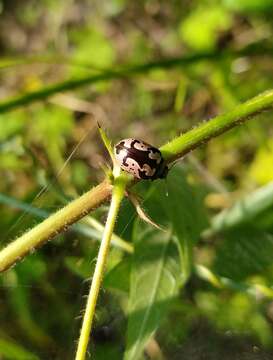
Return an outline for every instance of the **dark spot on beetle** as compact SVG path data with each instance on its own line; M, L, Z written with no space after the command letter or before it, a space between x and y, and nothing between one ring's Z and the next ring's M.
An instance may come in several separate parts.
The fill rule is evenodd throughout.
M120 141L115 147L117 155L122 150L126 150L126 154L122 160L122 166L126 168L126 171L130 171L134 174L138 174L139 178L144 179L151 179L153 180L159 178L164 178L168 171L168 169L164 162L163 158L161 156L161 152L156 148L150 145L136 139L134 139L131 143L129 147L125 146L125 141ZM147 175L146 172L148 170L142 170L144 165L149 166L153 170L155 170L154 175ZM149 157L150 153L156 154L160 154L161 160L158 164L158 159L153 159ZM140 168L137 173L136 169L136 164L128 164L126 160L131 159L137 163ZM140 149L135 147L135 144L139 144L141 148L145 149L145 151L140 150Z

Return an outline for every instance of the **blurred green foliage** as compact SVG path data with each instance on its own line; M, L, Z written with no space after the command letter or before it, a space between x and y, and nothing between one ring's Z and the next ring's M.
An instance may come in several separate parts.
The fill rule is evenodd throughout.
M210 50L214 48L217 44L218 37L221 31L228 31L231 27L232 23L232 19L231 14L227 12L225 8L217 5L209 6L205 4L195 8L192 13L189 14L186 19L181 20L180 30L180 34L182 39L187 45L195 50L199 51L206 50ZM199 21L203 18L206 21Z
M117 79L100 82L50 97L0 114L0 225L2 246L39 222L46 216L103 179L101 166L110 162L96 130L96 121L104 126L114 142L124 137L137 137L159 146L174 136L219 113L231 110L236 104L273 86L272 0L207 0L177 1L145 0L137 1L119 0L25 1L1 0L0 29L0 100L4 101L70 79L78 79L152 61L201 54L203 60L188 62L181 66L151 69L145 75L129 73ZM116 234L135 245L135 255L130 255L115 247L111 251L97 309L94 334L89 348L95 359L126 359L135 359L134 350L141 359L145 347L147 357L154 358L160 354L151 352L154 340L166 359L219 359L268 359L272 358L273 214L272 182L273 178L272 112L263 112L257 119L231 131L203 146L171 170L166 182L138 184L135 191L142 195L144 209L154 221L166 227L169 232L163 234L140 221L128 200L124 200L116 227ZM99 233L85 223L58 237L2 275L0 279L0 359L72 359L80 325L79 316L83 308L97 254ZM107 212L107 204L92 215L104 224ZM193 270L200 263L208 272L206 279ZM242 51L242 55L235 56L235 51ZM251 46L259 51L250 51Z

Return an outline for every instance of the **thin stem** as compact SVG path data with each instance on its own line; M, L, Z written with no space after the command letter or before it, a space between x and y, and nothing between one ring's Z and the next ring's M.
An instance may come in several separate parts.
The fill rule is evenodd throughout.
M132 254L134 250L132 244L124 240L120 237L114 233L113 232L112 237L111 244L114 244L121 249L126 252ZM95 229L102 234L104 230L104 225L102 225L99 221L94 218L90 216L89 216L82 220L82 222L90 226Z
M83 235L92 239L101 241L101 236L105 227L97 220L91 216L87 216L77 223L71 226L70 230L72 230L79 234ZM29 204L16 199L6 195L0 193L0 204L4 204L13 208L17 209L22 210L26 213L31 214L38 218L44 219L48 218L51 214L50 212L35 207ZM111 245L115 246L120 249L128 253L133 253L133 248L132 244L126 241L114 233L111 241Z
M102 281L104 269L105 267L111 239L113 232L115 223L122 199L124 195L125 191L126 182L121 177L117 177L115 181L112 198L108 215L98 255L98 257L91 285L86 307L79 340L75 360L84 360L86 356L87 349L93 320L94 317L96 304L100 288Z
M106 180L78 199L73 201L65 207L57 212L3 249L0 253L0 272L7 269L30 251L40 245L47 240L52 238L68 226L86 215L91 210L98 206L111 195L112 186ZM269 90L236 107L230 112L224 115L220 115L209 121L200 125L186 133L179 136L163 146L160 149L167 162L171 162L210 140L212 138L242 123L262 111L271 108L273 104L273 90ZM132 186L134 181L127 180L127 187Z
M61 232L66 230L68 226L85 216L93 209L103 202L108 199L111 194L112 186L106 180L99 185L95 187L49 217L41 223L5 247L0 253L0 272L1 272L7 269L24 256L39 246L41 246L46 241L56 236Z
M21 57L12 57L2 58L0 62L0 69L6 69L4 68L14 67L22 65L32 65L36 63L43 64L53 64L66 65L76 67L80 67L89 70L93 70L101 72L103 71L107 71L107 69L101 67L95 66L91 63L87 61L79 61L75 59L65 56L57 54L56 55L46 54L41 55L33 55ZM205 52L197 54L192 54L178 58L182 60L182 65L192 62L209 59L209 60L225 58L233 58L241 56L257 56L261 55L263 56L267 55L271 56L273 54L273 50L272 46L270 42L266 43L264 40L249 45L241 49L236 50L232 49L223 49L219 51L219 49L212 52ZM160 61L164 64L167 61L171 61L174 59L167 59Z
M160 68L161 69L168 69L176 67L187 66L201 61L208 60L213 61L230 58L235 58L241 56L263 56L267 54L271 56L273 51L272 47L260 43L251 45L236 51L230 49L226 49L219 51L199 53L186 55L182 57L172 58L146 63L138 65L124 66L115 70L110 69L95 75L88 75L82 78L72 79L44 87L38 90L30 92L10 98L0 103L0 113L2 113L39 100L43 100L57 93L71 90L94 83L116 79L131 77L138 74L146 73L151 70Z
M217 116L213 119L203 123L195 128L179 136L161 147L160 149L164 158L167 162L171 162L179 158L205 143L209 140L240 124L261 112L272 107L273 103L273 90L271 89L253 98L246 102L239 105L229 112L228 113Z
M12 57L2 58L0 61L0 70L7 69L7 68L16 67L24 65L42 64L57 65L55 64L62 65L82 68L91 71L104 71L105 69L95 66L89 62L78 61L69 57L64 56L60 55L48 55L40 55L39 56L35 55L22 57Z

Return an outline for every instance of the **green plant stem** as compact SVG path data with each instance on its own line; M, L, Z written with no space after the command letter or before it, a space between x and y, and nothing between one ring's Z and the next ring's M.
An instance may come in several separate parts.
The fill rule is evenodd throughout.
M212 138L217 136L247 120L261 112L272 107L273 103L273 90L271 89L251 99L244 103L239 105L233 110L225 114L217 116L213 119L203 123L202 124L179 136L161 147L160 149L164 158L167 162L171 162L179 158L205 143Z
M241 49L233 50L235 49L223 49L221 50L217 49L212 52L206 52L188 55L176 58L177 60L181 59L181 65L186 65L189 63L193 63L197 61L209 59L209 60L225 58L235 58L241 56L264 56L266 55L271 56L273 53L273 48L270 42L267 43L263 40L252 44L251 44ZM0 69L2 69L24 65L43 64L54 64L65 65L84 68L89 70L104 71L108 69L95 66L91 63L87 61L79 61L70 57L56 54L44 54L42 55L31 55L19 57L5 57L0 60ZM154 63L158 64L162 63L164 67L165 62L173 61L173 58L159 61L160 62L151 62L150 65Z
M0 113L2 113L39 100L43 100L57 93L71 90L102 81L106 81L116 79L129 77L147 72L154 69L168 69L178 67L191 65L197 62L208 60L213 61L230 58L235 58L243 56L273 55L273 49L270 43L269 46L259 43L257 44L253 44L242 49L236 51L229 49L225 49L221 51L217 50L213 52L206 52L186 55L182 57L172 58L147 63L138 65L124 66L116 70L110 69L95 75L88 75L84 77L76 79L72 79L44 87L38 90L30 92L14 97L8 99L4 101L0 102Z
M109 211L108 216L104 230L102 239L99 251L96 265L92 281L85 311L79 340L75 360L84 360L86 356L87 349L93 320L94 317L96 304L100 288L102 282L103 274L107 259L107 256L109 251L110 241L113 233L114 227L118 213L122 199L124 196L126 183L121 175L114 180L114 185L112 197Z
M126 252L132 254L133 252L133 248L132 244L124 240L120 237L114 233L112 235L111 244L116 246ZM89 216L85 218L81 221L84 224L90 225L91 227L95 229L101 234L103 233L104 229L104 225L102 224L94 218L90 216Z
M82 68L87 70L92 71L100 72L106 70L95 66L89 62L78 61L70 57L59 55L44 55L36 55L20 57L4 57L0 59L0 71L4 69L21 66L37 64L54 65L59 64L57 65L62 65Z
M4 271L24 256L39 246L40 246L46 241L58 235L61 231L65 231L68 227L70 225L88 214L93 209L103 202L108 199L111 194L112 186L106 180L99 185L95 187L49 217L41 223L5 247L0 253L0 272Z
M5 270L15 263L17 259L20 259L30 251L40 245L47 240L52 238L68 226L87 214L88 211L98 206L110 196L111 192L111 185L105 181L83 196L73 201L68 205L54 214L44 221L0 251L0 272ZM165 159L169 163L182 156L214 137L243 122L251 118L258 113L273 106L273 90L269 90L236 107L234 110L226 114L218 116L200 125L186 133L179 136L160 148ZM131 186L134 182L128 180L127 186Z
M89 215L76 224L72 225L70 229L93 240L97 240L101 241L101 235L104 229L104 225L94 218ZM33 206L11 197L0 193L0 204L4 204L13 208L23 210L25 213L34 215L36 217L44 219L48 218L51 214L51 213L41 209ZM131 244L115 234L112 235L111 245L115 246L125 252L129 253L133 253L133 248Z
M261 284L251 284L243 282L237 282L229 278L219 276L215 274L208 268L200 264L196 264L194 269L197 276L206 281L216 288L221 289L228 289L234 291L239 291L247 294L257 299L257 294L261 295L264 297L271 299L273 298L273 290L269 287L265 285Z

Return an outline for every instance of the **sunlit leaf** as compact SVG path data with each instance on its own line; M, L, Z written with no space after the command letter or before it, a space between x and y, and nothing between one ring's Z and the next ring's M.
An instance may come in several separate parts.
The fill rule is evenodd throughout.
M263 214L266 210L271 208L273 204L273 184L272 182L256 190L235 202L233 206L223 211L217 215L213 218L212 218L210 231L215 232L224 231L233 228L242 224L250 223L255 226L254 219L261 214Z
M180 268L177 256L177 250L170 232L166 233L155 230L148 225L141 224L136 227L135 232L135 255L133 261L132 268L130 292L129 307L129 314L127 336L127 342L125 356L125 360L139 359L147 342L152 336L162 319L165 315L172 300L177 294L180 275Z
M220 6L203 6L195 9L190 13L186 19L182 19L179 30L180 35L185 42L187 44L192 48L199 50L210 50L214 48L216 44L217 39L217 35L222 31L227 30L231 25L231 17L227 10L226 10Z
M193 189L185 179L186 173L180 168L173 170L169 175L168 180L168 196L166 200L167 213L169 217L177 243L179 251L181 264L181 272L185 282L191 273L192 259L192 249L196 242L197 242L199 233L200 233L203 221L201 218L202 214L202 209L199 205Z
M192 248L196 241L200 230L199 213L196 202L193 195L193 191L186 181L184 171L180 168L172 170L168 176L167 185L159 181L152 185L147 198L144 203L150 217L168 231L165 232L154 229L138 220L134 233L135 252L133 256L131 280L130 285L130 298L126 353L125 360L139 359L145 346L168 311L171 302L177 294L179 289L186 281L190 275L192 264ZM168 195L165 193L168 188Z
M254 158L250 166L249 171L250 178L254 180L256 182L261 185L263 185L273 180L273 141L271 140L261 146L256 153Z
M18 133L23 131L24 127L26 123L26 118L24 112L20 111L18 111L11 114L8 114L10 113L0 115L0 141L2 141L6 139L11 136L13 136Z

